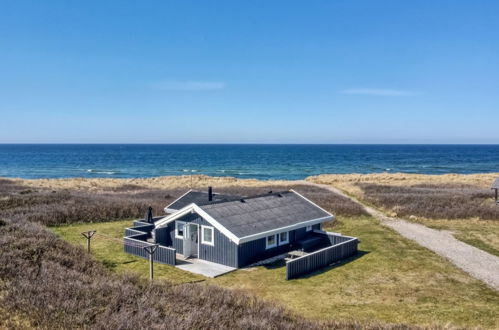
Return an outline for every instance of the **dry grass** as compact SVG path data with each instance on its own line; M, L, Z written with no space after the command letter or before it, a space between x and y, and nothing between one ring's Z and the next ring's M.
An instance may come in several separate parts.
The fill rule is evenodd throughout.
M96 191L111 190L124 186L135 187L143 187L151 189L164 189L166 186L169 189L182 189L212 186L216 188L221 187L264 187L284 185L289 184L289 181L261 181L253 179L239 179L231 177L211 177L204 175L194 175L190 176L171 176L147 178L114 179L106 178L94 178L96 179L82 178L48 179L35 179L31 180L21 179L14 179L16 184L37 188L43 188L59 190L62 189L75 189Z
M205 283L237 289L284 306L297 314L320 320L333 320L366 324L373 320L392 323L406 323L427 326L434 324L446 324L454 326L493 328L499 327L499 295L482 283L452 266L440 257L380 225L375 219L367 217L342 217L331 230L360 237L361 256L339 266L327 267L309 276L290 281L285 281L285 266L281 263L248 269L242 269L214 279L205 279ZM127 254L112 242L96 238L93 244L92 255L115 272L136 271L145 279L148 275L148 264L146 260ZM75 245L85 245L80 233L83 229L95 229L99 232L116 237L122 237L123 229L131 221L122 221L93 224L78 224L50 228L56 233ZM156 265L156 277L177 283L188 282L203 278L169 266Z
M406 217L414 216L429 219L462 219L499 220L499 208L491 197L490 189L485 189L474 186L467 185L447 184L422 184L410 186L379 185L375 184L359 184L363 192L364 199L368 202L395 213L399 216Z
M279 328L318 328L320 324L293 316L278 306L263 302L249 295L212 286L189 284L174 286L164 283L150 285L134 276L126 275L121 276L109 274L104 267L84 254L80 248L72 247L38 225L23 220L0 227L0 290L5 293L2 299L2 308L10 312L23 313L34 327L46 329L88 328L111 329L126 329L135 328L160 329L169 328L173 319L177 329L208 328L256 328L260 329ZM352 325L331 322L327 325L333 328Z
M326 174L307 178L307 180L312 182L332 185L341 189L355 196L362 196L362 190L358 184L398 185L396 186L410 186L422 184L445 185L449 184L470 185L488 189L496 177L499 177L499 173L475 174L455 174L433 175L417 174L395 173L375 173L373 174Z
M499 207L493 203L493 192L490 188L491 184L499 174L475 174L465 175L453 174L443 175L385 174L376 174L322 175L306 179L313 182L333 185L358 198L385 210L389 215L403 217L411 221L419 222L432 228L448 230L453 232L455 237L465 242L495 255L499 256L499 221L490 221L499 219Z
M82 222L96 222L137 218L143 217L149 205L153 207L155 214L162 215L164 207L186 191L186 188L167 188L155 189L129 184L126 179L122 185L106 186L99 190L75 189L34 188L29 186L23 186L21 181L11 181L3 179L0 185L0 208L4 217L17 218L39 223L50 226ZM215 188L216 192L244 195L252 195L265 193L271 190L287 190L293 188L313 199L318 203L338 214L345 215L359 215L364 214L364 210L358 205L339 195L333 195L325 190L304 185L272 185L268 182L259 186L238 187L234 186ZM203 190L212 182L207 183L193 188Z
M313 328L350 329L364 328L377 329L411 329L415 327L400 325L393 326L369 322L361 324L355 322L315 322L290 313L278 305L264 302L251 295L210 285L191 284L173 285L168 282L162 282L150 285L136 276L111 274L107 268L85 254L81 248L70 245L47 231L43 225L68 224L79 222L113 220L141 216L149 204L160 210L183 190L174 188L164 189L149 189L130 183L93 189L71 190L36 186L25 186L22 182L1 179L0 184L0 296L1 309L0 327L56 329L77 328L118 329L140 328L161 329L171 328L173 321L177 329L207 328L284 329ZM320 202L329 207L344 204L342 199L325 198ZM307 187L302 188L319 198L325 192ZM256 188L237 189L240 194L256 193ZM354 205L345 209L355 213L360 211Z

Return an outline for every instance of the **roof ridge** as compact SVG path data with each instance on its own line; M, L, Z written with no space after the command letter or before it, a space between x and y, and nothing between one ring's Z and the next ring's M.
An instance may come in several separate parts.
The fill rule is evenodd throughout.
M286 191L281 191L256 195L248 196L234 196L234 200L225 200L215 201L212 203L204 205L200 205L200 207L202 207L212 205L225 203L232 202L239 200L246 200L258 198L271 196L275 196L286 193L293 193L293 191L289 190L284 190Z

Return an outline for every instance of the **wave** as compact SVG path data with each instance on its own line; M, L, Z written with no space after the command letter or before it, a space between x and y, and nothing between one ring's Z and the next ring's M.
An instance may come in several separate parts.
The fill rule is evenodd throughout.
M99 170L92 169L88 169L85 171L89 173L100 174L104 174L113 175L117 173L118 172L113 171Z

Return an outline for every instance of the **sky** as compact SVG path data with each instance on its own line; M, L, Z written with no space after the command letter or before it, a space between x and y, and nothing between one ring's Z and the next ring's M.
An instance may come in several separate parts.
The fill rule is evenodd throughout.
M273 1L117 1L46 1L0 0L0 143L499 143L499 1L385 1L381 0Z

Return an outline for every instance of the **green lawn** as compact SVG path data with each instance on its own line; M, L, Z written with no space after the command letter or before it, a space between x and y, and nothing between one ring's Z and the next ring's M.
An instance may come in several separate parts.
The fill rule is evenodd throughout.
M103 263L108 268L113 271L119 272L126 271L134 271L148 278L149 274L149 261L123 252L123 245L118 241L109 239L96 235L91 239L91 251L95 258ZM86 249L86 240L81 234L81 232L92 230L97 230L97 233L116 238L121 240L124 235L124 229L132 226L132 220L97 223L89 223L65 226L51 227L49 229L73 244L80 245ZM166 279L174 283L180 283L198 281L205 279L204 277L183 271L171 266L155 263L154 268L155 278L162 279Z
M382 226L373 217L339 219L333 231L359 237L361 252L358 257L336 267L330 267L304 278L285 282L285 269L281 263L266 267L239 270L214 279L206 279L206 283L247 291L284 305L297 313L312 318L353 320L367 322L374 320L429 325L434 324L476 327L499 328L499 294L469 276L438 256ZM125 254L120 245L96 237L92 253L114 271L139 271L146 277L148 273L147 261ZM124 228L130 225L131 221L78 225L53 228L52 230L73 243L84 245L84 240L79 233L87 229L95 229L102 233L122 238ZM157 276L178 283L200 280L202 277L178 270L170 266L157 265Z

